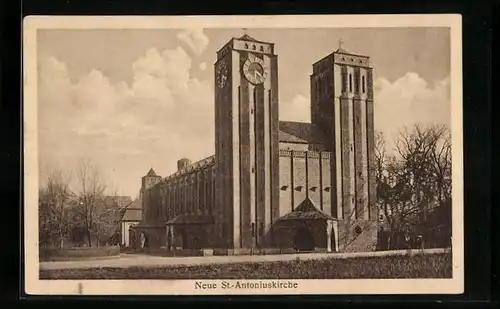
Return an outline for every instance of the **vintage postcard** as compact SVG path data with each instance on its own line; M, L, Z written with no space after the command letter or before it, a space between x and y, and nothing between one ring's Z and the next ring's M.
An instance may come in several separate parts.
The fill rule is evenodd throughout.
M27 294L122 295L326 294L460 294L464 289L463 238L462 77L461 15L284 15L280 16L30 16L24 19L24 210L25 288Z

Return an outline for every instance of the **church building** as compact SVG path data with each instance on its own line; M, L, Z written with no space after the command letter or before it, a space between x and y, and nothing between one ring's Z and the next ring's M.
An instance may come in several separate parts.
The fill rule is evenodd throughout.
M376 188L372 157L374 148L373 73L369 57L348 52L341 47L313 64L310 77L311 123L278 121L279 88L278 57L275 52L273 43L259 41L245 34L239 38L233 38L218 51L214 66L215 82L215 155L196 162L183 158L177 161L178 171L164 179L151 169L142 179L141 195L143 214L141 223L130 230L136 246L172 250L213 250L222 254L251 254L257 252L336 251L370 251L376 248L378 210L376 206Z

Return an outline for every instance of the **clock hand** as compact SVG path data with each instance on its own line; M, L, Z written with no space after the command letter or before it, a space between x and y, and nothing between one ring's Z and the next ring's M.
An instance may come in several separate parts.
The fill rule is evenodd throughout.
M256 75L257 75L261 78L262 78L262 74L258 71L257 70L255 71Z

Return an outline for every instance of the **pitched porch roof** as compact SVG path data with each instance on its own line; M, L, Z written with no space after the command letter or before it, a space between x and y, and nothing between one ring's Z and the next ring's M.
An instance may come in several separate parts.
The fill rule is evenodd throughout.
M335 220L332 216L316 208L316 207L309 197L308 197L302 202L292 211L278 219L278 221L303 220Z

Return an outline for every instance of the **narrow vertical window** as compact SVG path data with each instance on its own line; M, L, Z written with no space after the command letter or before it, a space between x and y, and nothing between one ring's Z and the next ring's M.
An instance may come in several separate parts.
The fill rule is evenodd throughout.
M260 236L264 236L264 223L262 222L260 222L259 233Z
M352 92L352 74L349 74L349 92Z
M355 71L354 76L354 91L357 93L361 92L360 91L360 78L359 78L360 76L359 71Z
M362 92L365 93L365 76L362 76Z
M251 224L252 232L252 236L255 237L255 223L253 223Z
M346 75L345 73L342 73L342 92L346 92L347 88L346 90L347 86Z

